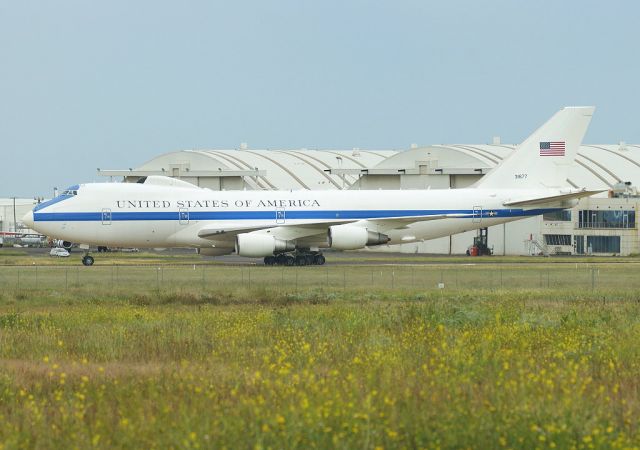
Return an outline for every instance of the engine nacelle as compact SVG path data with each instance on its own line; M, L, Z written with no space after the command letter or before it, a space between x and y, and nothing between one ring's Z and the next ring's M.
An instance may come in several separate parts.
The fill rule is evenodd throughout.
M54 239L50 242L52 243L54 247L60 247L65 249L69 251L72 248L73 244L72 242L61 240Z
M249 257L261 257L273 255L279 253L295 250L295 243L292 241L287 241L276 238L270 235L260 234L243 233L236 236L236 251L239 255Z
M200 255L209 256L219 256L228 254L232 253L234 249L232 248L218 248L208 247L206 248L198 248L197 250Z
M351 225L339 225L329 227L328 233L329 247L341 250L350 250L359 249L369 245L378 245L387 243L391 239L386 235L381 233L370 231L363 227L359 227Z

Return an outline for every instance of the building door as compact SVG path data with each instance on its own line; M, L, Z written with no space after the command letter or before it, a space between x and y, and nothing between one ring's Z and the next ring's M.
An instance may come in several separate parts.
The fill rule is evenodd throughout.
M189 212L187 208L180 208L179 211L179 221L180 225L188 225L189 223Z
M583 255L584 253L584 236L580 235L574 235L574 250L575 254Z
M112 214L110 209L104 208L106 209L102 209L102 224L105 225L111 225L112 218Z

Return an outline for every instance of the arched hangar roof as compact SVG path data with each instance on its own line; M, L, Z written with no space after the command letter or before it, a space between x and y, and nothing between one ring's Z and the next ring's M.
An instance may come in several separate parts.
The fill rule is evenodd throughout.
M608 189L619 183L630 182L636 186L640 186L640 145L625 144L605 145L588 144L580 146L576 158L576 165L569 175L568 181L576 187L583 187ZM431 162L433 167L445 169L446 173L465 173L470 170L474 170L479 173L485 173L496 166L505 158L511 154L516 146L505 144L481 145L438 145L416 148L394 154L377 165L375 169L401 169L412 168L420 161L426 161Z
M244 177L253 189L341 189L345 183L350 184L357 180L360 170L375 166L397 152L390 150L256 150L241 149L243 150L185 150L163 154L145 163L136 170L141 172L166 170L170 176L172 167L177 165L195 173L196 171L243 172L260 171L259 175Z
M474 144L445 144L413 148L405 151L383 150L251 150L187 150L172 152L157 156L136 169L107 171L101 171L102 175L132 177L163 173L173 177L177 168L180 177L198 176L211 177L237 176L243 178L247 189L342 189L348 187L364 174L424 174L420 168L426 165L428 174L472 174L479 175L488 172L514 151L515 145L503 144L478 145ZM581 145L576 158L577 165L570 172L568 181L576 187L588 187L592 189L609 189L622 182L629 182L640 187L640 145L625 144L607 145Z

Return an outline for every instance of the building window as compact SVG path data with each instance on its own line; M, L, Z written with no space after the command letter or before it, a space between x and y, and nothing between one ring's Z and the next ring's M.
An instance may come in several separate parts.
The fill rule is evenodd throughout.
M635 210L580 210L579 215L578 228L603 229L615 228L622 229L635 228Z
M546 245L557 246L567 246L571 245L571 235L551 234L544 234L544 241Z
M543 221L562 221L564 222L572 220L571 210L560 210L558 211L548 212L543 214Z
M590 253L620 253L620 236L587 236L587 247Z

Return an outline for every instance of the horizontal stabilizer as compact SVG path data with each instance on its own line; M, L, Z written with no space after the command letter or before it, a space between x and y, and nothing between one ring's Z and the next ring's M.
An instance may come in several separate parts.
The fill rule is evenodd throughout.
M579 191L570 193L544 197L537 197L517 199L503 203L505 206L522 207L553 203L561 203L565 201L587 197L603 192L602 190L592 191L582 190L584 191Z

